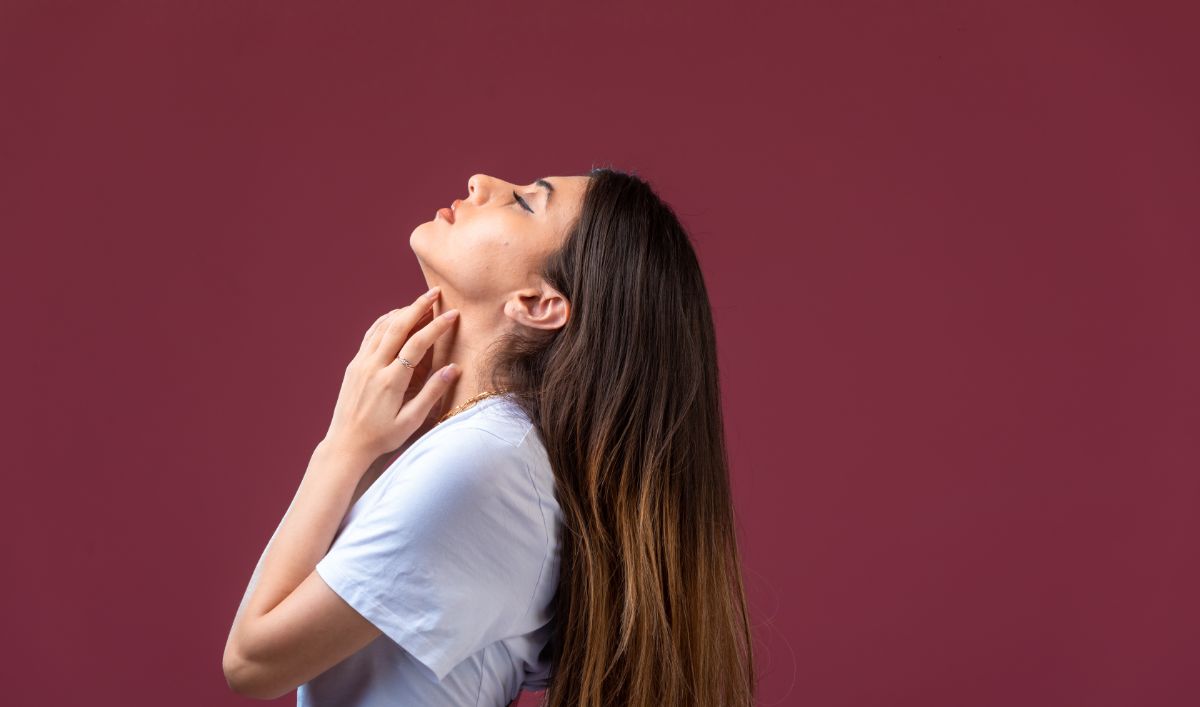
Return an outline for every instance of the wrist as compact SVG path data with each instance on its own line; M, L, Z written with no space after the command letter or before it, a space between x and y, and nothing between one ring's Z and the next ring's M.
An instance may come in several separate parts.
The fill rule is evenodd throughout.
M357 446L347 444L335 438L326 438L321 440L315 447L310 465L318 465L324 468L332 468L344 470L350 470L360 475L375 461L376 457Z

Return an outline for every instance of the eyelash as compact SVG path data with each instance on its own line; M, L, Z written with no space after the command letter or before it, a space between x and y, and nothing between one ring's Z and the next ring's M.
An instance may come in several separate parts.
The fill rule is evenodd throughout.
M533 211L523 199L514 191L513 194L514 199L526 210L533 214Z

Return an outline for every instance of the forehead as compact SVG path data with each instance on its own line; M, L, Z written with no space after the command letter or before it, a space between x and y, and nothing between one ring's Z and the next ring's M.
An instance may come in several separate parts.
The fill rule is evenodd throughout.
M555 196L562 195L567 195L576 197L582 194L587 184L589 178L587 176L567 175L561 175L557 176L548 176L536 181L531 185L541 189L539 182L544 181L550 183Z
M554 217L564 219L572 217L577 213L580 207L583 195L589 180L588 176L568 175L543 177L544 181L550 184L552 191L549 202L549 214ZM536 181L530 185L538 189L545 189Z

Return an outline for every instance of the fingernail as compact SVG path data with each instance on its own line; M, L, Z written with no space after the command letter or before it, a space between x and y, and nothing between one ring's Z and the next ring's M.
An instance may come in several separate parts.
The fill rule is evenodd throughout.
M425 293L425 297L429 297L431 298L441 291L439 286L434 286Z
M458 316L458 309L452 309L448 310L441 315L441 317L451 320Z
M458 369L457 364L451 363L442 370L441 375L443 379L448 381L453 379L458 373Z

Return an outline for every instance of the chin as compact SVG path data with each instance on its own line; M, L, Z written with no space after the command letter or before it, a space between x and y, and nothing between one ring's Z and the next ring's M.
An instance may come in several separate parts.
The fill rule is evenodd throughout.
M428 236L427 232L429 223L422 223L412 230L409 239L409 244L410 248L417 256L420 261L425 244L424 243Z

